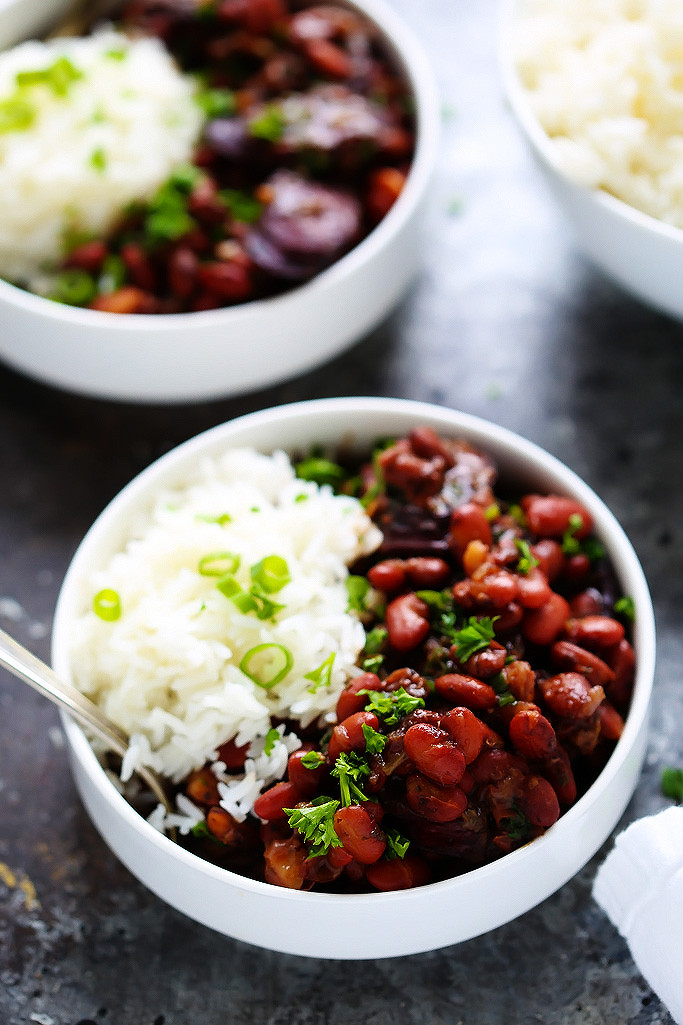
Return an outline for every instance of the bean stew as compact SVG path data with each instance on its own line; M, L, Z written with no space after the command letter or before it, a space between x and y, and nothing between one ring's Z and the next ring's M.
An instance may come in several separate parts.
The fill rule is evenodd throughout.
M239 823L221 806L216 779L209 765L192 773L181 790L205 814L202 822L179 841L200 856L235 871L286 888L349 892L408 888L456 875L493 861L541 836L596 780L621 735L634 681L635 658L630 636L633 619L632 601L621 593L607 555L594 534L591 513L574 499L559 494L513 493L498 479L493 460L464 441L442 437L428 427L418 427L402 438L381 444L362 465L315 456L298 464L298 474L359 496L384 536L379 550L353 567L349 583L350 606L357 609L367 634L357 673L338 698L335 723L303 730L301 748L290 755L286 775L256 798L253 815ZM239 774L247 753L228 741L218 752L227 772Z
M404 187L414 150L415 133L410 88L392 61L375 26L353 9L331 4L302 5L292 0L208 0L199 4L182 0L127 0L121 11L120 26L129 33L159 37L184 72L198 77L201 85L197 98L207 117L192 163L179 168L149 201L129 208L109 238L81 238L72 245L56 275L52 299L114 313L175 313L219 308L278 294L314 277L358 244L384 218Z

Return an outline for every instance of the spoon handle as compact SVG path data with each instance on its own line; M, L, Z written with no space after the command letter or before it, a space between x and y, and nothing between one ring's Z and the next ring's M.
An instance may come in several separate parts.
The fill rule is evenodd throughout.
M52 669L0 629L0 664L51 701L64 709L103 740L109 749L123 757L128 749L128 737L117 725L101 712L97 705L75 688L59 679ZM170 811L171 807L163 782L152 769L144 765L136 767L136 772L146 783L161 803Z
M0 629L0 663L43 695L66 710L75 718L94 732L113 750L120 756L124 756L128 745L125 733L115 724L103 715L99 708L76 688L60 680L51 669L6 633Z

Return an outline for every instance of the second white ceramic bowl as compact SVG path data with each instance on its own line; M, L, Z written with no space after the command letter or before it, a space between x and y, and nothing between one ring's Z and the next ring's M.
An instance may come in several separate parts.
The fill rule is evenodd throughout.
M606 192L581 186L571 180L558 168L550 140L538 121L516 71L511 41L511 28L515 15L516 0L501 0L499 30L499 64L504 92L511 111L552 193L582 249L595 265L625 290L643 302L675 318L683 319L683 230L658 220L630 206Z
M596 782L541 838L489 865L448 880L398 892L345 895L293 891L242 877L200 860L159 833L132 809L108 778L80 728L65 715L63 719L75 782L92 820L113 851L138 879L170 905L217 931L255 945L292 954L341 959L382 958L438 948L474 937L521 915L558 889L586 864L614 828L635 788L645 751L648 708L654 671L655 637L651 600L639 562L619 523L594 492L564 464L519 436L485 421L441 407L396 399L344 398L295 404L252 414L210 430L167 454L132 481L98 518L77 551L63 583L54 619L52 659L57 674L72 683L68 644L75 620L90 603L85 581L125 544L132 520L151 505L156 492L181 483L199 459L235 446L306 451L313 445L334 446L343 438L366 452L379 437L397 436L423 423L447 435L464 438L493 455L503 474L521 487L574 495L593 515L596 531L611 557L622 590L634 598L636 613L634 644L637 658L636 683L624 733Z
M408 179L399 198L381 222L359 245L314 279L277 297L249 302L226 309L169 315L118 315L63 305L26 292L0 279L0 361L47 384L98 398L147 403L180 403L225 397L272 385L320 365L366 335L397 305L418 272L438 143L440 110L437 89L428 59L412 33L383 0L343 0L375 23L415 96L416 148ZM14 41L25 2L0 9L0 41ZM40 12L64 10L66 0L40 0Z

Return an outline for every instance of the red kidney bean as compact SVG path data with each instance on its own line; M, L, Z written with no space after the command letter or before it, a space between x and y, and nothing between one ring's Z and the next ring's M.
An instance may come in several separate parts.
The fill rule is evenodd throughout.
M425 699L428 695L429 689L426 681L416 670L409 667L403 667L394 671L387 676L383 682L383 689L389 692L393 692L402 688L408 692L411 696Z
M448 467L452 466L454 462L453 452L446 441L432 428L427 425L420 425L411 429L408 435L409 444L414 452L423 459L430 459L436 457L443 459L444 465Z
M461 561L468 544L475 539L490 547L492 541L491 527L482 507L478 504L473 502L468 502L455 509L451 515L448 543L450 549Z
M501 671L505 665L507 657L507 651L504 646L493 640L488 648L469 657L463 664L463 668L466 674L486 681ZM457 658L457 646L453 646L450 651L451 657Z
M185 792L189 799L196 804L205 806L218 805L220 801L217 779L208 766L192 771L185 785Z
M266 844L264 848L264 858L265 864L264 875L265 881L283 887L299 890L303 889L306 879L306 865L308 853L298 835L289 838L275 839Z
M582 504L571 498L558 495L547 495L529 494L521 498L520 503L531 531L539 537L548 538L562 538L567 531L571 531L572 536L578 539L583 539L592 531L593 525L592 516ZM581 517L581 524L576 528L573 523L574 517Z
M528 766L526 760L514 752L498 748L484 748L479 756L468 766L468 772L477 784L487 784L501 781L514 772L528 773Z
M570 600L570 606L572 617L580 618L591 615L601 615L604 611L604 602L603 597L597 589L591 587L584 590L573 596Z
M490 710L497 705L497 694L491 686L475 678L463 674L449 673L436 678L434 682L437 693L442 697L457 705L462 705L478 711Z
M130 281L139 288L154 293L158 287L158 276L148 255L140 244L134 243L124 243L120 250L120 256L127 270Z
M304 796L298 788L293 783L286 781L280 781L257 797L254 803L254 812L261 820L270 821L286 818L285 808L293 808L304 800Z
M538 711L532 710L521 710L512 717L509 726L509 733L510 739L516 750L525 757L533 761L542 761L554 755L557 749L557 740L554 728L547 718Z
M169 286L172 292L178 299L185 300L192 294L196 287L199 264L199 258L191 248L184 246L179 246L172 250L168 258L167 271Z
M470 772L466 769L458 785L466 795L471 793L475 785L475 781Z
M565 583L575 587L584 585L591 573L591 562L588 556L583 553L577 553L567 557L562 574L562 578Z
M99 272L108 253L108 247L106 243L100 240L92 240L76 246L65 260L65 267L81 269L94 275Z
M438 589L445 585L450 575L450 567L446 561L438 557L414 557L405 560L405 569L410 583L414 588L423 589Z
M532 825L547 829L556 822L560 814L560 805L556 794L551 784L543 777L536 775L530 775L525 778L521 786L520 801L522 812Z
M517 599L524 609L540 608L551 598L552 592L548 579L538 566L531 568L527 574L518 576L518 589Z
M415 813L433 822L450 822L460 817L467 807L467 798L463 790L457 785L442 786L420 773L414 773L406 778L406 797L409 805Z
M372 587L378 590L390 593L404 589L406 582L407 573L405 560L395 558L380 561L368 570L367 577Z
M289 757L287 769L288 780L306 797L310 797L315 794L325 774L325 766L323 762L315 768L307 768L303 760L310 751L303 748L293 752Z
M573 804L577 796L577 788L569 757L565 749L560 744L552 757L543 762L543 772L545 777L551 783L561 805L567 806Z
M606 685L614 681L614 672L604 660L594 653L570 641L559 640L552 646L550 654L552 662L557 668L580 673L586 677L594 684Z
M514 629L521 623L524 615L524 610L518 603L513 601L499 609L494 609L493 612L496 618L494 624L494 631L497 635L501 635Z
M592 686L584 675L578 672L565 672L549 678L539 681L539 686L545 702L553 713L564 718L575 719L585 719L592 715L604 699L604 689L600 686Z
M467 766L478 757L484 744L485 730L484 726L478 718L471 710L465 707L455 707L441 717L441 724L462 752Z
M419 771L441 785L448 786L459 782L465 770L465 756L446 731L426 723L417 723L408 729L404 738L404 750Z
M249 743L238 746L233 738L220 746L217 750L218 760L223 762L228 770L235 771L243 769L249 746Z
M372 886L381 891L389 891L405 889L426 884L430 877L430 870L428 864L422 859L409 853L403 858L383 859L369 866L366 871L366 878Z
M618 711L606 700L599 705L598 713L600 724L600 729L602 736L611 741L616 741L621 737L624 727L624 720Z
M386 848L386 838L373 819L361 805L352 805L340 808L334 814L334 829L342 843L344 849L360 864L367 865L374 863L381 857Z
M633 648L629 641L625 639L617 644L605 657L614 674L614 680L606 682L605 686L610 700L620 708L625 708L631 696L635 672L635 656Z
M336 716L339 723L353 714L364 709L368 700L367 696L359 692L366 690L383 690L383 684L375 673L367 672L361 674L353 679L340 694L336 707Z
M386 482L400 490L411 501L421 501L439 491L442 486L447 463L443 456L435 455L426 459L416 454L406 439L401 440L380 454L379 461L381 470Z
M425 638L430 631L429 606L413 592L409 592L394 599L388 604L385 617L389 642L393 648L400 652L410 651L419 645Z
M251 293L253 289L250 275L243 265L232 262L208 261L199 265L197 273L199 283L204 288L223 299L237 302L246 299Z
M613 647L623 639L625 634L624 626L614 618L602 615L587 615L580 618L570 618L565 625L565 631L568 638L580 645L584 645L590 649L604 650Z
M341 753L353 750L365 750L366 740L362 729L364 725L376 730L378 726L378 718L373 712L363 710L354 713L346 718L334 728L328 745L328 761L333 764Z
M558 577L564 568L565 560L565 556L560 543L551 539L544 538L531 545L530 548L533 557L538 560L538 568L546 577L551 582Z
M350 77L353 67L351 59L347 53L337 44L325 39L318 38L305 40L302 45L307 58L315 69L323 75L339 79L346 79Z
M532 643L539 645L547 645L552 643L561 633L570 613L568 602L560 595L553 592L549 600L542 607L527 610L522 621L522 631L526 639Z
M391 208L400 194L405 184L406 178L405 173L396 168L390 167L383 167L375 170L369 175L365 203L371 219L376 222L381 220Z
M352 855L342 847L330 847L327 857L331 865L336 868L343 868L353 861Z

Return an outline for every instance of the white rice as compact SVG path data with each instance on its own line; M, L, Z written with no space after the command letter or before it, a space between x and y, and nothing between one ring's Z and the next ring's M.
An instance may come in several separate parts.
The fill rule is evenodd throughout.
M632 206L663 221L683 228L683 4L678 0L519 0L516 9L513 46L517 68L536 116L551 139L558 167L579 184L606 190Z
M122 614L110 623L90 609L74 623L72 657L74 679L133 739L121 776L127 778L141 761L177 782L215 756L217 748L229 738L251 746L244 776L231 780L220 763L216 766L225 808L242 819L265 784L284 775L288 753L300 745L298 736L281 734L266 756L264 748L272 716L307 723L333 718L337 697L347 681L358 672L356 661L366 639L358 614L348 612L348 564L376 548L382 536L357 500L297 479L288 457L282 451L269 456L238 448L202 464L195 479L179 490L160 494L150 514L134 525L129 543L85 583L89 600L103 588L114 590L120 597ZM243 612L217 587L217 577L199 573L199 560L211 553L228 551L241 557L234 575L246 591L252 583L250 568L267 556L276 554L285 559L291 580L271 598L285 606L271 622ZM282 644L291 654L293 665L281 682L266 690L238 668L246 653L259 644ZM307 676L334 655L329 685L316 686ZM228 513L229 521L215 522Z
M190 159L204 118L194 99L195 82L180 72L160 41L150 38L130 39L110 28L90 37L26 42L0 55L0 104L17 101L17 73L51 68L59 58L66 57L83 76L71 82L62 97L46 84L24 86L22 95L35 111L34 122L24 129L0 132L0 275L16 283L29 284L61 257L64 232L106 233L129 202L149 198L176 166Z

